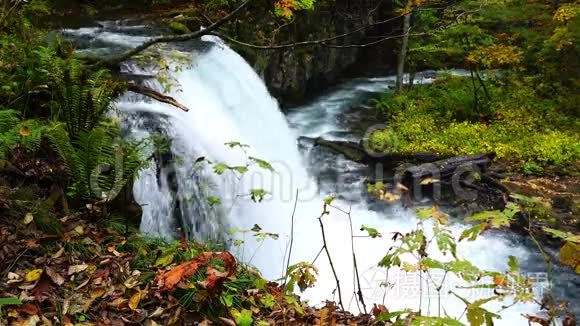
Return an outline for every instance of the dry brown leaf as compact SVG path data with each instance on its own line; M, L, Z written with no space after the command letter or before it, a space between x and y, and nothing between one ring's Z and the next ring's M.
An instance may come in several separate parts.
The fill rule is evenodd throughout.
M87 312L90 307L94 301L106 294L106 289L103 287L99 287L94 289L93 289L90 294L90 297L83 306L83 312Z
M118 297L112 301L107 303L108 306L119 310L123 309L127 307L128 307L128 299L122 297Z
M28 315L37 315L39 312L39 308L35 304L29 303L27 303L23 305L18 307L18 311L22 313L24 313Z
M64 251L64 247L61 247L58 251L51 256L52 259L56 259L61 257L63 255Z
M82 264L78 265L74 265L69 267L68 271L68 275L72 275L78 273L79 273L87 269L88 267L88 265L86 264Z
M45 272L56 285L62 285L65 281L64 277L57 273L51 268L50 267L46 267Z
M34 315L25 320L22 320L16 321L11 324L14 326L36 326L39 321L40 323L40 318L38 315Z

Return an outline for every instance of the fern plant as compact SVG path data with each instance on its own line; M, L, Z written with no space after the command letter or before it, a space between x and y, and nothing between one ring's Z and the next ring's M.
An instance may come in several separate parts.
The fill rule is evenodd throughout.
M73 185L69 189L69 194L78 197L88 200L110 201L115 198L126 184L135 178L145 162L141 158L140 151L141 147L139 143L128 142L120 140L120 133L118 127L101 125L91 130L80 132L71 142L66 130L61 127L56 127L47 132L47 136L56 151L63 159L69 170L74 181Z
M123 89L122 84L111 79L108 70L101 70L94 72L84 69L78 60L70 59L63 78L56 84L56 100L53 109L53 115L59 120L66 122L68 134L74 138L82 132L91 130L96 127L99 123L112 108L112 104L114 100L120 93Z

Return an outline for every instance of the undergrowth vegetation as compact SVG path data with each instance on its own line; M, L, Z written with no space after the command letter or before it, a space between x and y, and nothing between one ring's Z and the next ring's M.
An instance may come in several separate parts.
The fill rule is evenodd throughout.
M510 81L510 87L497 85L500 81L490 80L487 84L492 99L479 105L478 111L474 110L473 94L469 77L448 76L439 78L431 85L416 86L410 91L400 94L386 94L376 102L378 108L385 115L389 117L388 124L390 128L376 132L370 137L371 145L378 151L392 150L411 153L424 151L452 155L462 155L495 152L498 158L522 164L533 162L541 166L553 164L558 165L570 165L580 158L580 141L578 120L561 112L572 112L576 107L576 95L564 94L548 98L542 97L534 87L524 81Z

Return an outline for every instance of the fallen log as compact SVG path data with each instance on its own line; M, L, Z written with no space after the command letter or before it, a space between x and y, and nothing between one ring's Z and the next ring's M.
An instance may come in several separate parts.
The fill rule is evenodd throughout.
M395 167L403 163L415 163L413 164L434 162L450 156L441 155L428 152L408 153L382 153L379 155L368 153L362 145L358 143L345 141L332 141L321 138L317 138L313 140L315 145L323 147L343 156L348 159L356 162L369 165L374 164L381 164L385 167Z
M486 172L495 156L493 153L486 154L465 156L459 156L418 165L403 165L397 169L398 174L402 174L404 179L411 179L415 180L419 179L434 178L446 179L458 173L475 172L482 174Z

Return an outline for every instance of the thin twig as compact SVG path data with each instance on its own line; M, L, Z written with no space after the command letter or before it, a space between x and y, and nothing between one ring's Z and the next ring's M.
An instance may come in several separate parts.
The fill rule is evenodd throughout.
M358 289L356 294L358 295L358 300L362 304L364 313L367 314L366 304L365 304L361 286L360 279L357 262L354 246L354 234L352 222L351 211L351 206L346 214L347 214L349 220L351 237L351 247L353 262L353 266L355 275L356 283Z
M340 281L338 277L327 245L324 227L322 220L322 217L328 213L325 208L323 212L318 219L320 225L323 242L323 247L327 255L331 269L335 279L337 287L339 300L339 304L342 310L345 311L342 299L342 293L340 285Z
M292 249L293 245L294 235L294 221L298 198L299 193L299 189L296 189L295 201L291 218L291 228L290 241L289 245L287 261L285 270L287 270L288 269L290 265Z

